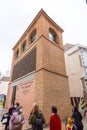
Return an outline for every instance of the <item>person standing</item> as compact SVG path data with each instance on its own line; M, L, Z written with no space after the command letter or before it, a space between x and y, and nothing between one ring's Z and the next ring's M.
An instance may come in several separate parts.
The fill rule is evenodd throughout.
M74 107L73 113L72 116L73 120L74 118L74 123L77 127L77 130L83 130L82 115L81 114L76 107Z
M7 115L8 113L7 123L5 125L5 130L9 130L8 125L9 127L9 121L13 113L14 109L15 109L13 105L12 104L8 110Z
M61 121L60 117L57 113L57 108L54 106L53 105L51 109L52 113L50 117L50 130L61 130Z
M86 130L87 128L87 105L84 109L84 118L83 118L84 130Z
M8 116L7 123L5 125L5 130L8 130L9 122L10 119L12 115L20 105L17 101L14 105L13 107L13 105L9 108L7 114L8 112Z
M84 119L86 119L87 121L87 107L85 107L84 110Z
M22 105L21 107L20 105L12 115L9 122L9 130L22 130L23 125L25 121L23 111Z
M40 107L36 104L34 104L32 111L30 114L29 119L29 124L33 125L32 126L32 130L43 130L43 124L45 123L45 119L43 114L39 108Z
M17 101L16 103L9 108L8 112L10 115L11 116L16 110L20 105Z
M75 124L73 123L73 119L70 117L68 117L67 122L65 126L65 130L77 130L77 128Z

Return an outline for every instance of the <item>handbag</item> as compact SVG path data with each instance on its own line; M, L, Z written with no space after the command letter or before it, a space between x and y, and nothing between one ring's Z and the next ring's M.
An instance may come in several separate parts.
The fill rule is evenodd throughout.
M2 118L1 122L3 123L1 124L6 124L8 122L9 114L7 113L5 113Z
M6 124L7 122L7 118L5 118L2 120L2 124Z

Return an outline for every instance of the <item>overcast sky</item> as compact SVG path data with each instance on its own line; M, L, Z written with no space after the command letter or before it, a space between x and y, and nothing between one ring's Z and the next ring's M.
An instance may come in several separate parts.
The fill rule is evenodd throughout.
M64 30L63 37L63 44L67 43L76 44L87 45L87 7L86 0L0 0L0 46L0 70L4 75L7 70L11 70L10 69L12 58L12 49L23 33L32 21L33 19L40 10L42 7L44 11Z

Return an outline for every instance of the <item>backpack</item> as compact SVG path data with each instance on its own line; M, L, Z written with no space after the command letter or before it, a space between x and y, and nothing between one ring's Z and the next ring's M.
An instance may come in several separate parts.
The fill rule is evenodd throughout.
M39 113L37 117L36 115L36 119L35 123L36 129L37 127L42 128L43 124L42 117L41 118L41 113Z
M36 127L42 127L42 119L37 118L36 121Z

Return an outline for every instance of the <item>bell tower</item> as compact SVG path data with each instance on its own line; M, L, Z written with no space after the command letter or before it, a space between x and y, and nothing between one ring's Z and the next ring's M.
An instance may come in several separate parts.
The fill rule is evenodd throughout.
M56 106L60 115L62 119L66 116L67 116L71 113L70 102L70 98L68 82L68 78L66 75L65 65L64 52L62 37L63 29L52 20L46 13L43 9L41 9L32 22L26 30L18 41L13 48L13 53L12 66L10 78L7 100L7 105L11 104L11 100L14 104L14 102L19 102L23 107L25 115L28 119L29 112L31 111L33 102L37 102L38 103L40 108L43 112L45 116L47 123L49 123L49 117L51 113L51 106ZM14 92L14 86L15 88L15 95Z

